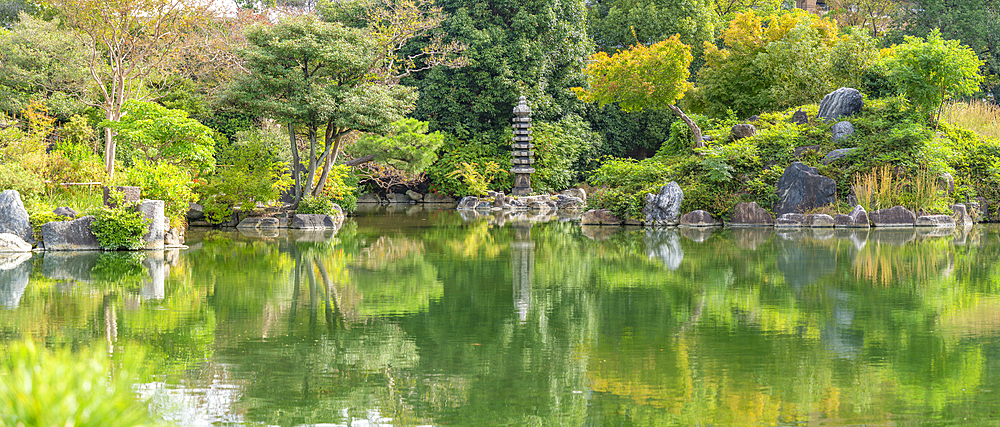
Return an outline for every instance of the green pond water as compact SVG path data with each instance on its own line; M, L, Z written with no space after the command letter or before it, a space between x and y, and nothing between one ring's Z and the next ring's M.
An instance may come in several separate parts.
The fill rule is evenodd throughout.
M96 253L51 253L0 260L0 342L30 336L51 346L102 346L113 352L145 352L148 370L136 391L160 413L180 426L219 425L301 426L513 425L517 426L1000 425L1000 228L982 225L966 231L890 230L832 230L777 231L770 229L662 230L587 228L555 218L545 223L498 222L494 217L464 218L456 211L369 213L347 219L337 233L189 231L186 250L138 254Z

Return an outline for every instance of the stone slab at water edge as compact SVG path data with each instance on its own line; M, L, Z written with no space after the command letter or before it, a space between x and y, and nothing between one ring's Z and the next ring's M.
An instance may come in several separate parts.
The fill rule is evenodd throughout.
M742 202L736 204L733 210L730 223L728 225L734 227L769 227L775 224L774 217L765 209L761 207L755 202Z
M41 229L45 250L56 251L100 250L99 243L96 236L93 232L91 226L95 220L95 216L85 216L74 220L50 222L42 225Z
M867 212L862 206L858 205L857 204L850 214L845 215L843 214L836 214L834 217L834 224L836 228L870 228L871 226Z
M882 209L871 212L869 216L872 223L875 227L914 227L916 220L915 214L904 207L900 206L887 209Z

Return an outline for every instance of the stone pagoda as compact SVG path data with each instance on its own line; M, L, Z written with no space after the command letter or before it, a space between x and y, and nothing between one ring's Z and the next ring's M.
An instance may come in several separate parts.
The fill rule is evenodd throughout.
M534 154L531 133L531 110L527 103L526 97L521 96L518 105L513 109L514 116L513 120L512 167L510 171L514 176L514 184L511 195L518 196L524 196L529 195L533 192L530 186L530 175L536 171L532 166L534 162Z

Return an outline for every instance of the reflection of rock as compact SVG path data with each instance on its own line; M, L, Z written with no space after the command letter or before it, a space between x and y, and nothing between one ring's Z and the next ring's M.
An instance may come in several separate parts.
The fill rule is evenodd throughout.
M962 227L956 227L954 235L953 244L960 246L966 245L972 228L971 226L966 226Z
M901 246L916 239L916 230L911 227L909 228L876 228L872 230L869 236L869 240L875 243L896 245Z
M168 274L169 268L165 263L163 251L150 251L142 262L148 272L148 276L145 280L140 295L143 300L148 300L152 299L161 300L165 297L165 278Z
M708 227L680 227L680 235L697 243L701 243L707 240L714 232L716 228Z
M811 234L811 230L794 229L778 234L781 238L776 240L776 244L780 252L777 258L777 266L785 278L786 283L796 291L814 283L821 277L834 272L836 268L836 255L833 250L829 248L828 244L806 239L807 235Z
M835 231L835 237L839 239L847 240L851 241L855 248L860 251L865 247L869 236L870 228L837 228Z
M853 320L855 316L854 305L849 294L834 290L830 290L828 299L832 305L831 316L823 326L820 334L820 338L826 348L840 357L847 359L852 359L858 356L864 347L864 338L853 327Z
M276 238L280 236L280 230L276 228L238 228L239 233L244 236L258 238Z
M164 260L169 266L174 267L178 265L180 258L180 249L168 249L163 251Z
M789 228L776 228L775 235L782 240L791 241L799 241L803 240L811 234L809 231L801 228L787 227Z
M940 238L951 237L956 231L954 227L921 227L916 230L916 234L918 238L925 239Z
M329 240L335 236L337 230L331 229L304 229L302 230L289 230L289 238L296 242L324 242Z
M680 240L677 230L651 229L646 231L645 242L646 251L649 259L658 259L663 262L666 268L670 270L676 270L680 266L683 259L683 251L680 245Z
M468 209L463 210L458 210L459 213L463 221L468 222L476 221L485 216L485 214L480 213L474 210Z
M603 226L583 225L581 227L581 231L584 236L593 240L606 240L623 230L623 227L609 227Z
M31 253L18 253L16 254L6 254L0 255L0 307L7 309L16 309L29 281L29 277L32 267L32 262L27 262L31 257Z
M826 227L815 227L810 229L811 233L811 237L818 240L827 240L831 239L835 237L835 232L834 228Z
M0 253L0 270L8 270L12 269L16 267L25 261L31 258L32 254L23 252L21 253Z
M734 228L730 230L730 234L737 247L743 249L755 250L760 245L768 241L774 233L774 228L756 227L750 227L746 228Z
M56 280L73 280L85 282L90 282L92 279L91 272L96 265L102 252L92 251L86 252L47 252L42 256L41 273L48 278Z

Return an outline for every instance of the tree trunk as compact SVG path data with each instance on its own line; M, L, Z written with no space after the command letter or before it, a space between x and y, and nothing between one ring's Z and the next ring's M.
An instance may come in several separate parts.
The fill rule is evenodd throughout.
M338 128L333 127L332 123L328 122L324 137L325 145L325 149L322 158L323 166L323 170L316 186L313 192L314 196L319 196L325 187L331 168L336 158L336 152L339 151L340 142L343 135L340 133ZM336 134L335 140L331 142L331 136ZM334 151L335 155L331 156L331 151Z
M672 111L680 117L691 130L694 140L695 148L704 148L704 143L702 133L700 127L691 119L678 107L672 104L668 106Z
M309 125L308 135L310 143L309 162L307 168L307 176L303 186L303 195L311 194L313 181L317 167L316 151L317 133L317 128L313 125Z
M290 122L285 126L287 126L290 142L292 154L292 160L291 171L294 182L294 195L293 208L297 208L303 194L300 176L300 162L295 133L294 124Z
M114 138L114 134L111 128L104 128L105 145L104 152L105 169L107 180L107 184L110 185L114 177L115 159L115 154L116 148Z

